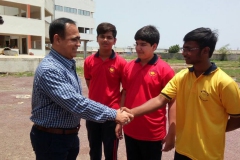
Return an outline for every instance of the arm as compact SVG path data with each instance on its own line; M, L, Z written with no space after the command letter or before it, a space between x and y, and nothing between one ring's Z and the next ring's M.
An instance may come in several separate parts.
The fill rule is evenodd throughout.
M230 118L229 118L227 123L226 132L232 131L236 129L240 128L240 117L230 116Z
M84 118L84 119L102 123L108 120L116 121L122 124L125 124L130 118L130 120L134 117L130 114L119 110L112 109L104 105L89 99L85 97L80 93L76 90L75 86L71 83L64 73L56 71L57 70L50 70L45 72L44 72L42 76L39 78L39 87L39 92L43 93L46 97L55 103L54 105L57 106L55 110L64 110L78 117Z
M122 125L121 124L117 124L115 128L115 134L117 138L121 140L123 138L122 131ZM126 94L126 90L122 89L121 94L121 96L120 107L124 106L125 98Z
M117 138L121 140L123 138L122 131L122 125L121 124L117 124L115 130L115 134Z
M89 88L90 80L86 79L85 78L86 84L89 90Z
M169 100L162 95L161 94L157 96L156 97L149 100L145 103L135 108L131 109L131 113L135 116L140 116L157 110L165 106L169 101Z
M125 98L126 94L126 90L124 89L122 89L121 94L121 96L120 107L124 106Z
M163 145L165 142L165 145L163 149L161 150L164 151L168 151L172 149L173 147L174 149L175 143L175 134L176 118L176 104L175 100L173 100L169 103L168 104L168 119L169 127L168 132L166 136L163 141Z

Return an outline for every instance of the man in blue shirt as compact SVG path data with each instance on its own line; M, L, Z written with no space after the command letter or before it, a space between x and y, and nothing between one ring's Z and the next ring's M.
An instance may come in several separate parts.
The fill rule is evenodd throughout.
M80 81L76 73L75 61L72 57L76 57L78 47L80 46L80 37L78 29L74 21L66 18L60 18L55 20L50 24L49 31L49 35L52 46L50 53L44 58L37 68L34 79L32 98L32 115L30 119L32 120L34 124L31 131L30 136L33 149L35 152L37 160L75 160L79 152L79 141L78 134L80 119L82 118L93 121L102 123L108 120L117 122L123 124L129 123L133 116L127 112L113 109L91 100L82 96Z

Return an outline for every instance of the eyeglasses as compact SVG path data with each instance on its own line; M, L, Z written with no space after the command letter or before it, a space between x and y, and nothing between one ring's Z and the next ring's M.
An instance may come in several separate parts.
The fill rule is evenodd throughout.
M200 49L198 48L181 48L181 50L180 48L181 52L189 52Z

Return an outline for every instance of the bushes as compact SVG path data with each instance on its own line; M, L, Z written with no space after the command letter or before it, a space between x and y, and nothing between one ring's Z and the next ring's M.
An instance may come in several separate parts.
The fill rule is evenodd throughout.
M230 54L230 49L228 48L229 44L228 44L224 46L219 49L218 51L221 56L220 59L220 61L227 61L227 54Z
M178 53L180 50L180 46L178 45L172 45L174 46L170 46L168 50L168 53Z

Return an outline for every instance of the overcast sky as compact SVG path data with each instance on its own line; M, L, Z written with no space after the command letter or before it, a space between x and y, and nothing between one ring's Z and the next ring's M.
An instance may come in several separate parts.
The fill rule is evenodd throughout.
M234 49L240 49L240 0L188 0L115 0L95 0L96 9L94 16L96 25L95 30L98 24L102 22L109 22L113 24L117 27L117 40L116 47L124 47L131 46L135 43L134 36L137 30L146 25L150 24L156 26L160 33L160 42L158 48L168 48L173 45L178 44L181 46L184 44L182 40L186 33L199 27L208 27L214 30L218 30L219 38L216 48L218 49L223 46L229 44L229 48ZM97 42L89 42L88 46L98 46Z

